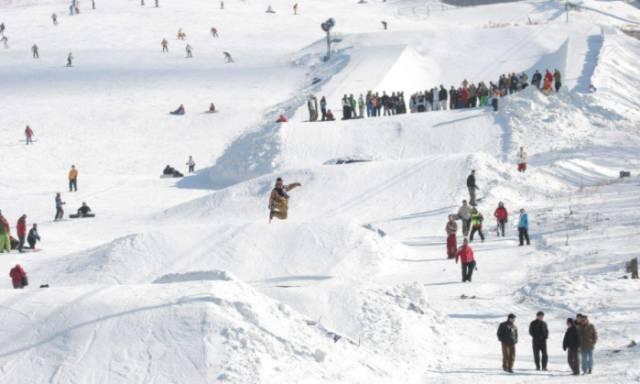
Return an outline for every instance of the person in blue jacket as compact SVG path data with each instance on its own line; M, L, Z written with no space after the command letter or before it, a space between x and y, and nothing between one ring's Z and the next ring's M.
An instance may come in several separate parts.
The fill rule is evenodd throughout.
M523 207L520 211L519 221L518 225L519 241L519 246L524 246L524 240L526 240L527 245L530 245L530 241L528 231L528 216Z

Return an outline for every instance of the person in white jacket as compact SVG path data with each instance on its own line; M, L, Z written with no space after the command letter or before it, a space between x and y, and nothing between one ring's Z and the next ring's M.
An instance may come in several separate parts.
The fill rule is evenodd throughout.
M524 147L520 147L519 151L517 154L518 171L521 172L525 172L527 167L527 155L523 148Z
M194 160L193 160L192 156L189 156L189 158L186 164L188 167L188 173L193 173L195 170L195 165L196 165Z

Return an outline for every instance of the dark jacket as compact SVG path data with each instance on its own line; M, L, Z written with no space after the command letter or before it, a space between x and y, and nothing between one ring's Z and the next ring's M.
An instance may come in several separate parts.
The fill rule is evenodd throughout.
M577 351L580 345L580 341L577 329L575 325L568 328L565 333L563 341L563 351L568 349L572 351Z
M504 344L513 345L517 344L518 340L518 333L516 325L508 321L505 321L499 325L497 336L500 342Z
M477 188L475 179L475 175L474 174L470 174L467 179L467 187L470 188Z
M36 229L35 228L31 228L28 234L27 239L29 241L36 241L34 240L40 241L40 237Z
M548 338L548 328L546 322L536 319L530 323L529 332L532 338L534 343L543 344Z

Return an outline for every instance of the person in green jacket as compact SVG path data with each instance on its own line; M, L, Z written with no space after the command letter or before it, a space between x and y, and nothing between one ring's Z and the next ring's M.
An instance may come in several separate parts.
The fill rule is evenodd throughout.
M8 222L0 210L0 253L5 252L10 253L11 249L10 228Z
M485 238L482 229L482 223L484 219L481 213L479 213L477 209L473 208L471 212L471 231L469 240L472 242L476 231L480 236L482 243Z

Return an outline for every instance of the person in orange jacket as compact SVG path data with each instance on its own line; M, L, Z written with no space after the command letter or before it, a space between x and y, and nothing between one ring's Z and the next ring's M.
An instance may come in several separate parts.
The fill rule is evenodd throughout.
M69 192L76 191L77 191L77 183L78 171L75 166L76 165L72 165L71 170L70 170L68 175L69 183Z

